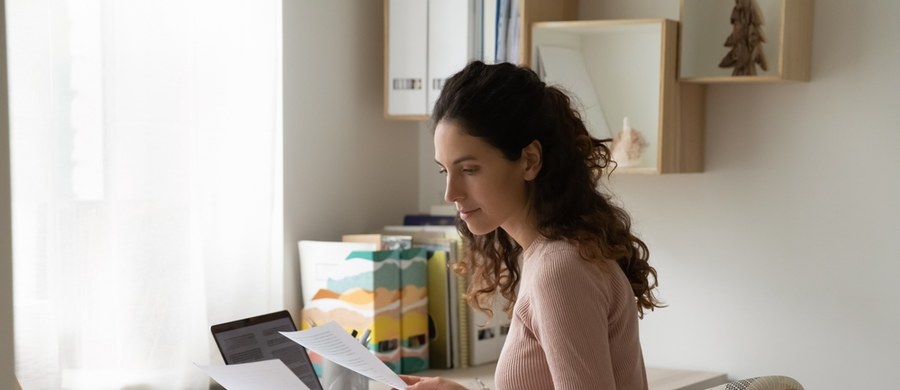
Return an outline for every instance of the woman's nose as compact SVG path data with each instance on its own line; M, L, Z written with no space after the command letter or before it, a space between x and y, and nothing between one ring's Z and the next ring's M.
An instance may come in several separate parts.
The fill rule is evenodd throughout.
M446 181L445 194L444 198L446 202L450 203L454 203L459 200L463 198L463 193L459 187L457 180L448 173Z

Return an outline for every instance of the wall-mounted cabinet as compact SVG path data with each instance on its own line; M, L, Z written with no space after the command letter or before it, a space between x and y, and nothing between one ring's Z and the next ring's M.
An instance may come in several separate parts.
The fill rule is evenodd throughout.
M645 143L640 154L624 164L620 162L614 173L662 173L701 172L703 168L703 154L705 85L678 83L676 72L678 45L678 22L656 18L655 19L620 20L545 22L535 24L532 32L531 53L533 66L549 84L558 84L577 97L590 130L597 139L615 137L622 127L625 117L629 119L632 128L640 133Z
M496 25L488 29L497 16L498 5L504 4L516 14L509 18L511 24L520 32L516 41L519 48L517 63L527 65L530 58L530 27L534 22L550 20L571 20L577 17L577 0L505 0L499 3L494 0L385 0L385 93L384 118L399 120L428 120L445 80L461 69L470 61L477 59L485 60L484 51L487 46L492 48Z
M704 83L731 83L797 81L809 81L813 14L813 0L751 0L738 2L718 0L681 0L680 16L681 26L680 81ZM726 41L731 42L734 36L743 37L760 34L765 41L748 45L747 50L760 50L759 54L748 52L745 56L757 57L767 63L765 70L758 61L752 64L754 74L733 75L735 67L719 67L724 58L733 52L734 46L726 46ZM733 21L734 16L743 15L745 19L749 12L758 16L760 20L748 22Z

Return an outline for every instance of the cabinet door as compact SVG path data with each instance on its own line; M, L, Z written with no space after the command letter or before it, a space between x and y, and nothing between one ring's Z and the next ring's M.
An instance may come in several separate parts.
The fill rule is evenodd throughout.
M421 0L389 0L387 30L388 41L387 78L387 116L421 116L427 112L426 103L427 58L428 14L428 2Z
M469 61L475 57L476 49L475 41L480 41L480 36L476 38L475 23L475 0L428 0L428 76L426 113L430 115L446 79L462 69Z

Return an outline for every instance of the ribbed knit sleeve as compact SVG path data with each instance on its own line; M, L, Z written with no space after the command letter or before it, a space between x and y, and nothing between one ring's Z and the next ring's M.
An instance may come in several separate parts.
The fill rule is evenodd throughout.
M607 262L602 265L582 260L573 245L562 242L539 240L526 253L522 265L522 277L512 323L497 368L495 380L499 389L647 389L647 384L638 333L636 304L627 279L615 263Z

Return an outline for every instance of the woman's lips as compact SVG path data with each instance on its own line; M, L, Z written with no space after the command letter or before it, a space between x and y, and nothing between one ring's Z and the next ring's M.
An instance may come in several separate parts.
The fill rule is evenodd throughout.
M468 210L464 211L460 210L459 213L460 218L465 220L465 219L469 217L476 212L480 210L481 209L470 209L472 210Z

